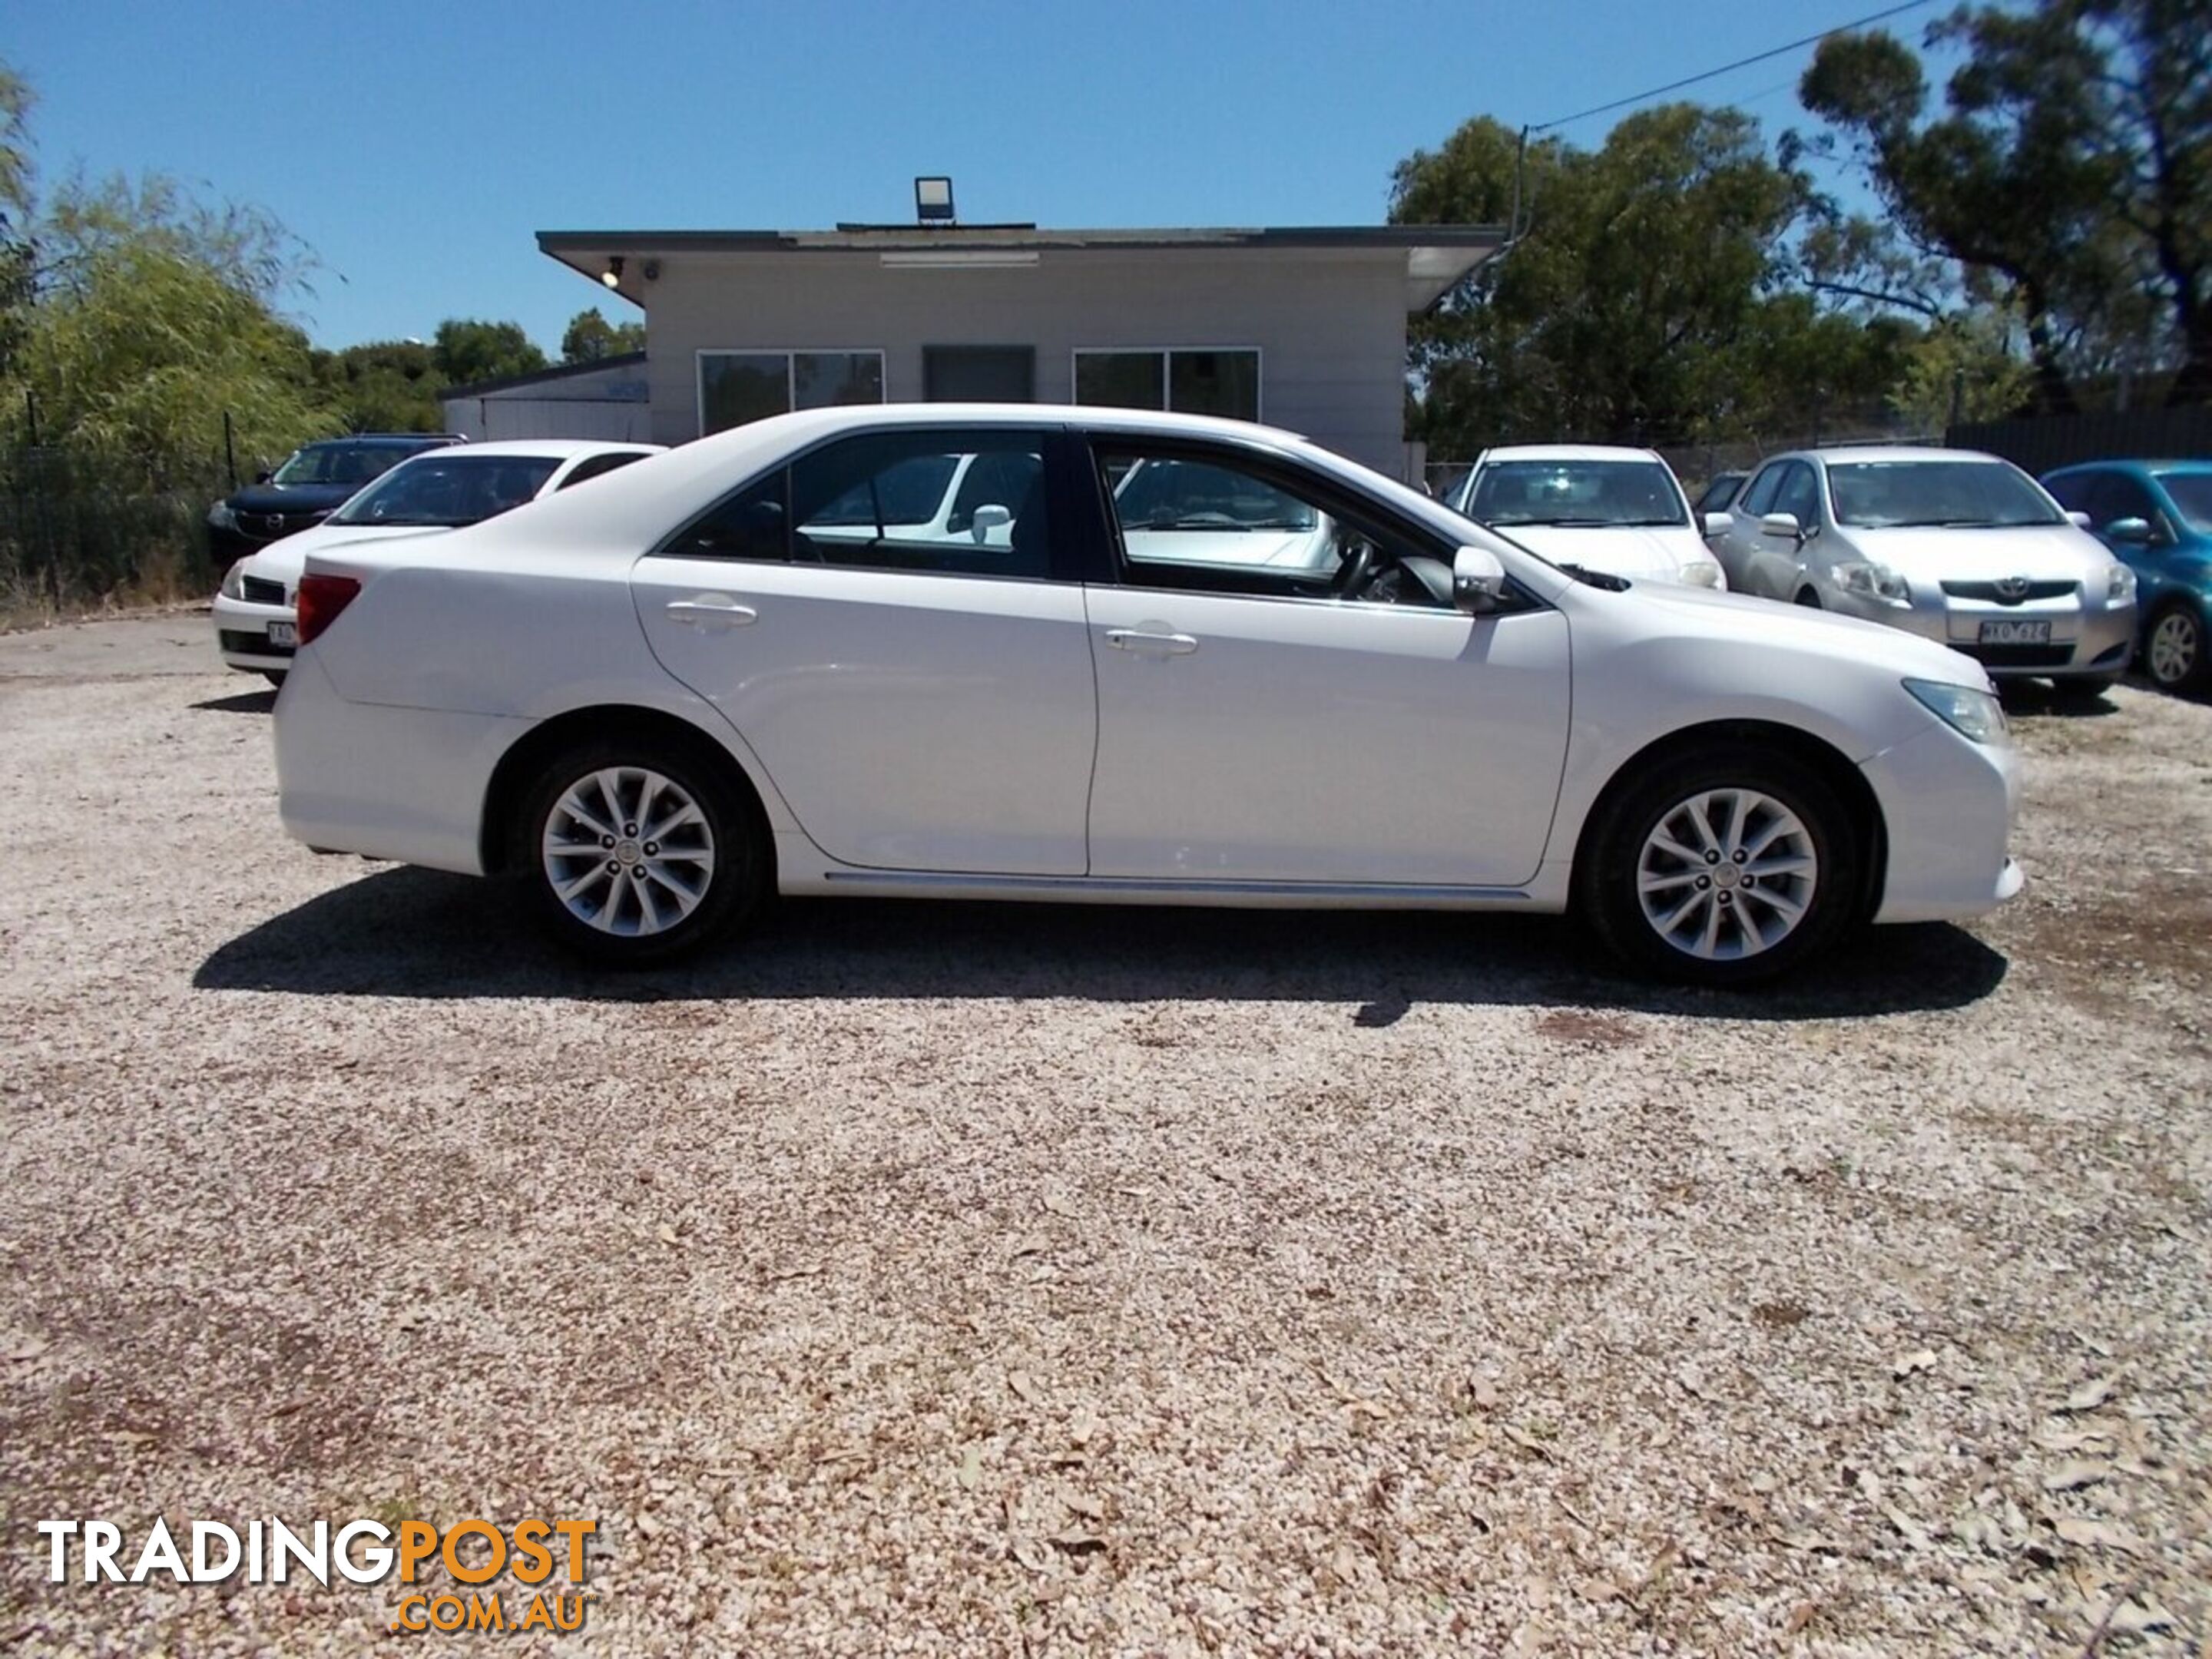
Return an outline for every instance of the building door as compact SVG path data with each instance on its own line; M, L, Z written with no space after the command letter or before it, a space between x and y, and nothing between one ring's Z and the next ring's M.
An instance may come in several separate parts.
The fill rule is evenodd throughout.
M986 402L1030 402L1035 400L1035 349L1028 346L931 346L924 348L925 399L928 401Z

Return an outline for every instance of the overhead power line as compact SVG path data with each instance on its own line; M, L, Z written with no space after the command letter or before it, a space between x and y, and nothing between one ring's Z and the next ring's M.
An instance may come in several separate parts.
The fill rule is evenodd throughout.
M1935 0L1908 0L1904 3L1703 72L1627 97L1623 98L1526 129L1528 132L1540 133L1644 101L1814 45L1835 34L1847 33L1935 3Z

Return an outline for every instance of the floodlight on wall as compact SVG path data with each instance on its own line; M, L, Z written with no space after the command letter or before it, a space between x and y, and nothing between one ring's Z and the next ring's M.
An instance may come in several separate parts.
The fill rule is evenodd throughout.
M660 266L658 259L647 259L642 268L642 275L647 283L656 282L660 275Z
M625 262L622 255L614 255L610 258L605 270L601 275L599 279L605 286L611 289L618 289L623 276Z
M945 176L917 176L915 180L915 193L917 220L923 224L954 222L956 218L951 179Z

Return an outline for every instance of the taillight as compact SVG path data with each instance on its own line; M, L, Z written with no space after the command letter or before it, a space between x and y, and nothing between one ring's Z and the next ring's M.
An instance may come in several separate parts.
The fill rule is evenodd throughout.
M295 599L297 643L303 647L325 631L361 591L361 582L351 577L310 573L302 576L298 585Z

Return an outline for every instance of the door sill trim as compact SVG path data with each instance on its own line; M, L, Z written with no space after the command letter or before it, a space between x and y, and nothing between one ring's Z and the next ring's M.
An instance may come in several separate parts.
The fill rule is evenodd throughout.
M823 872L822 885L833 889L950 893L976 896L1028 897L1069 901L1093 898L1165 903L1248 901L1419 907L1527 904L1530 896L1522 889L1450 884L1364 884L1206 879L1167 880L1138 878L874 871L848 868Z

